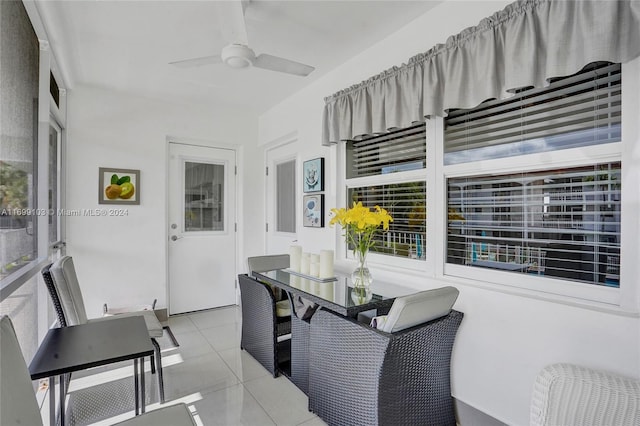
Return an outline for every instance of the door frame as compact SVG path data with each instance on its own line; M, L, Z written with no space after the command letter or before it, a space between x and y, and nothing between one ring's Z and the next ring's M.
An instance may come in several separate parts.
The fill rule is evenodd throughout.
M290 144L295 147L299 140L297 132L294 132L269 143L264 146L263 157L263 164L265 168L264 183L264 197L263 201L264 209L264 220L265 228L269 220L270 209L275 206L269 206L269 180L266 174L267 167L272 167L269 163L269 152ZM296 162L295 173L296 178L301 175L301 159L299 149L297 149L293 155L282 157L284 159L295 159ZM295 214L296 222L296 228L295 235L296 241L299 234L299 228L300 224L298 212L298 205L301 199L298 199L300 191L298 185L296 185L296 210ZM268 233L273 232L274 225L270 224L269 232L265 229L264 248L263 246L264 253L268 253ZM275 171L269 171L272 173Z
M243 206L242 197L242 187L243 183L238 165L242 164L243 156L243 147L218 141L214 141L182 137L167 136L165 143L165 162L164 166L165 182L164 236L165 244L164 248L165 266L165 283L166 317L168 318L171 304L170 295L169 279L170 275L169 267L170 221L170 193L169 180L170 158L170 143L201 147L205 148L224 149L231 150L235 152L236 167L235 172L235 216L230 223L235 223L235 255L234 276L237 276L239 269L238 261L241 250L240 244L241 239L242 228L238 223L238 218L243 216L241 210ZM240 297L238 284L236 277L235 281L236 305L240 305Z

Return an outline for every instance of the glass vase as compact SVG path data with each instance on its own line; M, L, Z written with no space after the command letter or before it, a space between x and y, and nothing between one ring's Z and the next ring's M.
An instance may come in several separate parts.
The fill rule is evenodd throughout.
M353 286L351 294L352 301L356 304L362 304L371 300L372 294L370 287L373 280L371 273L366 263L366 258L369 250L364 251L356 251L358 265L351 274L351 281Z

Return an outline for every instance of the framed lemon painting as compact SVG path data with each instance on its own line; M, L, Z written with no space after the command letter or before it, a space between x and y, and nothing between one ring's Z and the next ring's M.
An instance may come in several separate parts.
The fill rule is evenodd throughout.
M102 166L99 170L99 204L119 204L140 205L140 170L125 169L103 168Z

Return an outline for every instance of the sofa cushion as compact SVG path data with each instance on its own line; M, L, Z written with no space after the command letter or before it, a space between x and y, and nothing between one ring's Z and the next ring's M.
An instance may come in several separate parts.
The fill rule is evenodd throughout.
M424 291L407 296L396 298L383 324L378 326L379 330L391 333L418 325L449 314L453 305L458 297L459 291L454 287L447 286L447 287Z

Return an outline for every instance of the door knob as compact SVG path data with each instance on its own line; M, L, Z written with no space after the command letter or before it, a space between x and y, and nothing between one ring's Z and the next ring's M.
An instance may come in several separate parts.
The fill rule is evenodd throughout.
M183 237L179 237L175 235L172 235L171 238L172 241L176 241L181 238Z

